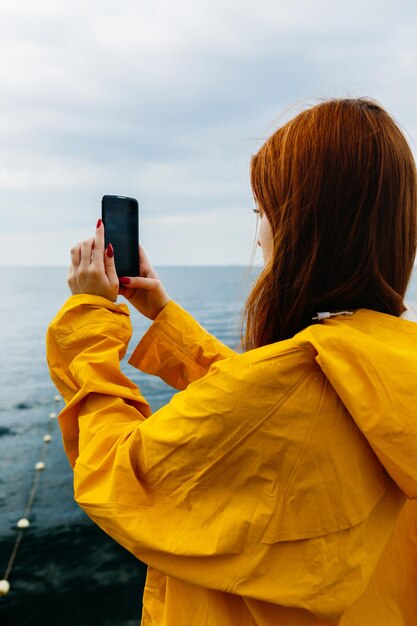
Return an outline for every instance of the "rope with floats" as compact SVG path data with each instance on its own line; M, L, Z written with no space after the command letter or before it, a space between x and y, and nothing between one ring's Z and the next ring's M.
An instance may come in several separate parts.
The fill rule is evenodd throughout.
M43 437L43 447L38 462L34 465L35 473L31 488L23 515L16 523L16 527L18 531L9 560L7 564L3 578L0 582L0 597L8 594L10 590L10 585L9 578L25 531L30 525L30 515L35 498L40 479L40 475L46 466L45 461L49 444L52 440L52 434L55 420L58 415L54 412L49 412L49 420L48 431ZM54 398L55 402L61 402L61 396L57 395Z

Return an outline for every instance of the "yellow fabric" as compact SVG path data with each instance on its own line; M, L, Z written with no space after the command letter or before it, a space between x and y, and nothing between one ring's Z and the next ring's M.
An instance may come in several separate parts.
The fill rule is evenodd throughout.
M77 295L70 298L48 328L47 353L51 376L67 403L60 415L64 446L74 470L75 499L99 526L149 566L142 621L145 626L323 626L340 623L344 626L413 626L417 623L416 506L417 480L417 324L368 310L314 324L291 339L238 355L214 338L174 301L169 302L148 330L130 359L131 365L162 378L179 391L167 405L153 413L135 385L120 372L119 360L124 356L131 332L128 308L95 296Z

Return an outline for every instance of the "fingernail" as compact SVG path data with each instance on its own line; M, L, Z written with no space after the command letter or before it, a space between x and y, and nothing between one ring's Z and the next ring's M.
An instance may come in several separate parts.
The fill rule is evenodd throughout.
M111 243L109 243L106 249L107 256L110 258L112 258L114 255L114 251L113 247Z
M96 228L99 228L101 226L102 222L101 218L100 220L99 218L97 222Z
M119 279L120 283L124 284L125 285L129 284L130 282L130 278L128 277L120 277Z

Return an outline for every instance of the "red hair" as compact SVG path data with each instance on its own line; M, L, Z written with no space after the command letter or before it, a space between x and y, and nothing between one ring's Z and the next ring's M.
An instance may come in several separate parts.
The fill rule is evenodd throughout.
M315 312L366 308L398 316L404 311L403 300L410 277L416 252L416 167L411 151L404 136L388 113L375 100L359 99L331 99L302 112L276 131L264 144L251 161L251 182L255 200L269 220L273 235L273 249L272 258L261 274L248 298L244 313L246 324L244 347L250 349L288 338L312 323Z

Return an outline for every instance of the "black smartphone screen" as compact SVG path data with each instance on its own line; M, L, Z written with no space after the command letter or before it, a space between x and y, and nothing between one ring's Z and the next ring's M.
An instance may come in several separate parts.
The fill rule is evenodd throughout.
M136 199L127 197L119 196L105 195L102 199L102 218L105 229L105 247L110 243L113 245L116 269L118 276L139 276L139 250L138 252L139 232L138 203Z

